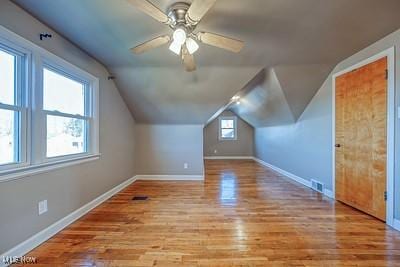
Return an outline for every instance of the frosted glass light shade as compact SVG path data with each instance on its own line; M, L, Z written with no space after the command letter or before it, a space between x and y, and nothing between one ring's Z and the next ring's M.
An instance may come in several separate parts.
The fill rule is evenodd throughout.
M185 43L187 36L185 30L181 28L178 28L174 31L173 36L173 41L181 45L183 45Z
M175 54L180 55L181 51L182 44L181 44L177 42L173 41L169 47L169 51L170 50L175 53Z
M191 38L187 38L186 42L186 46L188 50L189 53L192 54L196 52L199 48L199 46L196 41Z

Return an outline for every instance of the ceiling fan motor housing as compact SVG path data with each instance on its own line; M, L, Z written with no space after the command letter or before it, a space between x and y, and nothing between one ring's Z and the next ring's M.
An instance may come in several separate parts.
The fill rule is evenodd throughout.
M188 19L187 12L190 7L190 3L181 2L177 2L170 6L168 10L168 16L171 22L169 26L173 29L182 28L186 30L187 35L191 34L195 28L195 24L190 22L190 19Z

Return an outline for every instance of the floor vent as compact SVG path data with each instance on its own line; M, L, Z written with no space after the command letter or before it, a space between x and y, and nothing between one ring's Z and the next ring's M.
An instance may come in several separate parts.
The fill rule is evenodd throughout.
M146 196L135 196L131 199L134 201L143 201L148 200L148 197Z
M312 189L321 193L323 193L324 188L324 184L312 179L311 181L312 185Z

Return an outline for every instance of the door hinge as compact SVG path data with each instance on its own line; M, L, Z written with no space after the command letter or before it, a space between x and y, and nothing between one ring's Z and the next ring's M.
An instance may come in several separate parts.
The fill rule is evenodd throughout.
M385 191L384 194L384 200L387 201L387 196L388 198L387 194L387 191Z
M385 73L385 79L388 80L388 74L389 76L388 71L386 68Z

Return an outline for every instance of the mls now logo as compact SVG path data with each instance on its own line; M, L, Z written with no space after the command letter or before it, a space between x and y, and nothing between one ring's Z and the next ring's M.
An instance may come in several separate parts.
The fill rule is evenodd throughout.
M36 258L34 257L24 256L20 257L16 256L3 256L3 263L7 265L16 264L36 264L37 262Z

